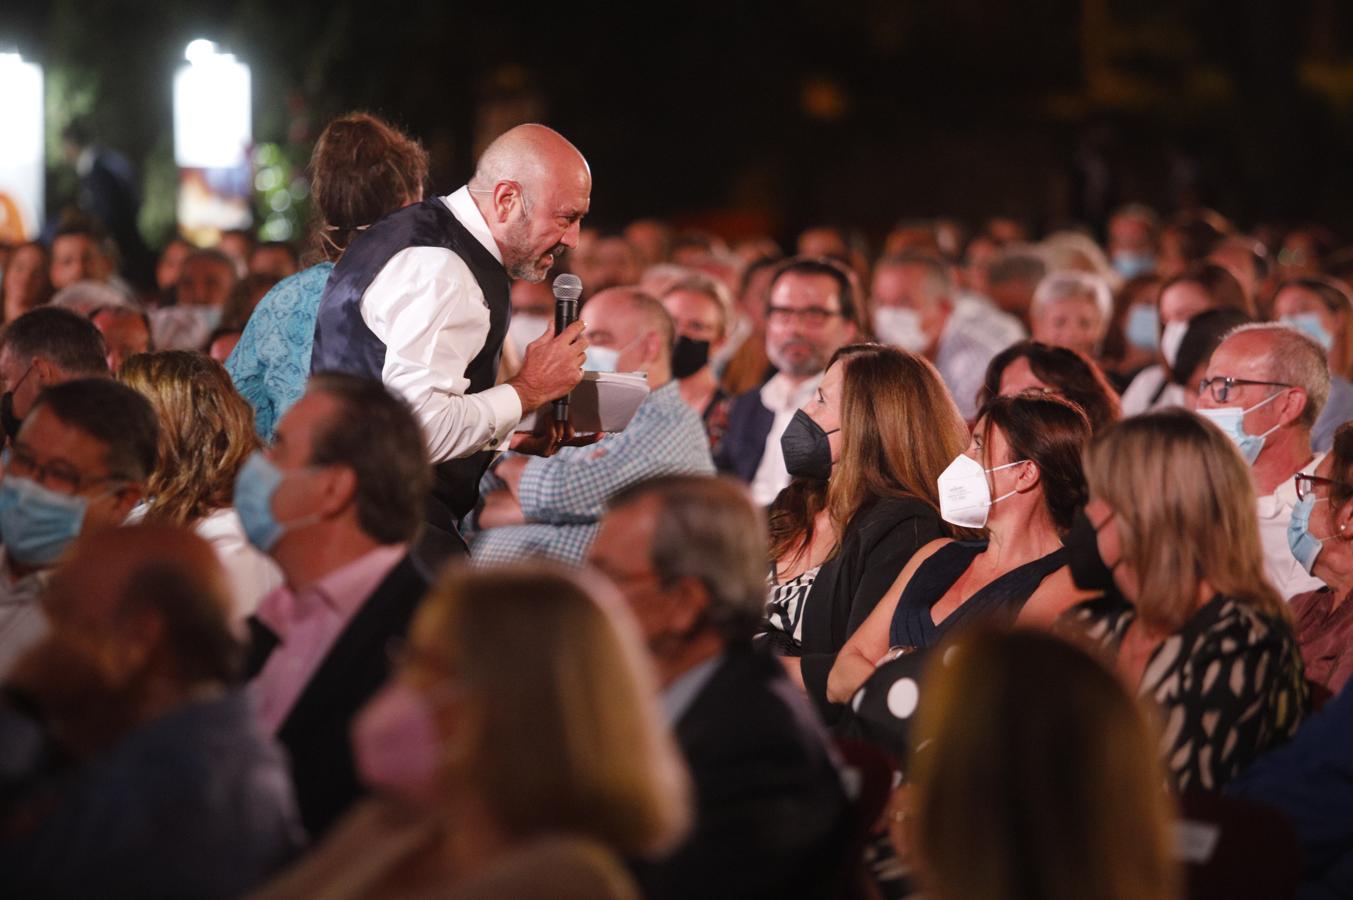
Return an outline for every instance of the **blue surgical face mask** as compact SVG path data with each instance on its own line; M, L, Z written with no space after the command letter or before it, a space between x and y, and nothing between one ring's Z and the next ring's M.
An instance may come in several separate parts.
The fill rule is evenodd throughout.
M1293 509L1287 532L1288 543L1293 555L1308 574L1312 573L1316 559L1323 548L1323 543L1330 538L1316 538L1309 530L1309 522L1315 503L1327 499L1311 496L1298 502Z
M272 510L272 500L278 488L289 473L284 473L260 451L255 451L241 468L235 482L233 503L250 543L265 553L270 552L286 532L314 523L322 517L317 514L306 516L288 523L278 522Z
M1125 328L1126 339L1135 347L1148 351L1155 351L1159 343L1159 318L1155 306L1148 304L1137 304L1130 309Z
M0 481L0 534L7 556L22 564L32 566L47 566L55 563L80 534L87 508L87 498L53 491L30 479L11 475Z
M1130 279L1137 276L1154 272L1156 267L1156 261L1154 255L1148 252L1131 252L1124 251L1113 254L1111 263L1114 269L1125 279Z
M589 345L585 352L585 359L582 367L584 371L601 372L614 372L620 355L620 351L612 348L601 347L596 345Z
M1332 347L1334 340L1333 336L1325 329L1321 317L1316 313L1300 313L1282 317L1281 321L1315 340L1326 352Z
M1281 390L1249 408L1225 407L1212 409L1198 408L1197 413L1211 421L1227 435L1235 444L1248 465L1253 465L1262 451L1266 437L1282 425L1278 423L1261 435L1250 435L1243 429L1243 419L1249 413L1267 404L1282 394Z

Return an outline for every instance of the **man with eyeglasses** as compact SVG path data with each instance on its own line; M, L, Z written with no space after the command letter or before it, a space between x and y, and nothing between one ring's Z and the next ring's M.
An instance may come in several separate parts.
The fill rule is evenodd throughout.
M1313 453L1311 433L1330 392L1330 374L1323 349L1311 339L1287 325L1272 323L1242 325L1229 333L1210 358L1200 389L1196 410L1224 431L1251 467L1266 572L1272 584L1285 598L1320 587L1321 582L1307 574L1291 552L1287 539L1288 526L1298 499L1294 482L1296 474L1313 474L1323 455Z
M38 601L51 574L78 536L122 524L144 495L144 486L156 463L158 420L148 400L136 391L110 379L74 379L40 393L5 458L0 483L0 603L0 675L7 671L17 657L46 633L48 627Z
M844 345L856 340L859 333L857 294L850 274L840 265L829 260L796 257L780 265L770 284L766 321L766 353L777 372L759 388L740 395L731 402L727 429L715 460L718 469L749 483L754 502L767 507L790 481L779 440L797 410L813 395L834 352Z

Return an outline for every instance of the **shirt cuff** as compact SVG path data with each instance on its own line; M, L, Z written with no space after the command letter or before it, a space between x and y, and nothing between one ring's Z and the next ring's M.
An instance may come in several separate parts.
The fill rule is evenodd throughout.
M508 384L501 384L473 395L489 405L495 427L493 432L484 445L484 449L493 450L503 449L520 422L523 414L520 397L515 388Z

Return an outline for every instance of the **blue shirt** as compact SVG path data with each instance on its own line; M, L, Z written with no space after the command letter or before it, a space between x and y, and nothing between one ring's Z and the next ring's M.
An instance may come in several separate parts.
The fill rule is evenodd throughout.
M287 278L275 285L262 299L252 314L238 344L227 360L225 365L237 388L255 410L256 429L265 442L271 442L279 419L303 394L309 375L318 308L324 287L334 266L332 262L322 262Z
M522 512L530 524L500 527L482 532L472 541L471 554L476 563L505 563L539 556L570 564L581 564L596 533L610 497L630 485L663 475L714 475L708 440L699 415L682 401L676 380L650 392L624 430L589 446L561 448L553 457L530 459L518 485ZM481 496L504 485L491 471L480 483Z

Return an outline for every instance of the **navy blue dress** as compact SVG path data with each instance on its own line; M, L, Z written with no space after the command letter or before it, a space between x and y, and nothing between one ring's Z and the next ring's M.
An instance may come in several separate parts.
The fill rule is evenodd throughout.
M937 625L932 618L932 608L967 570L977 556L988 547L987 541L955 541L939 549L919 566L900 597L890 628L890 647L905 646L921 649L936 645L953 630L979 620L998 618L1013 621L1029 598L1045 578L1066 563L1066 550L1062 548L1011 570L983 587Z

